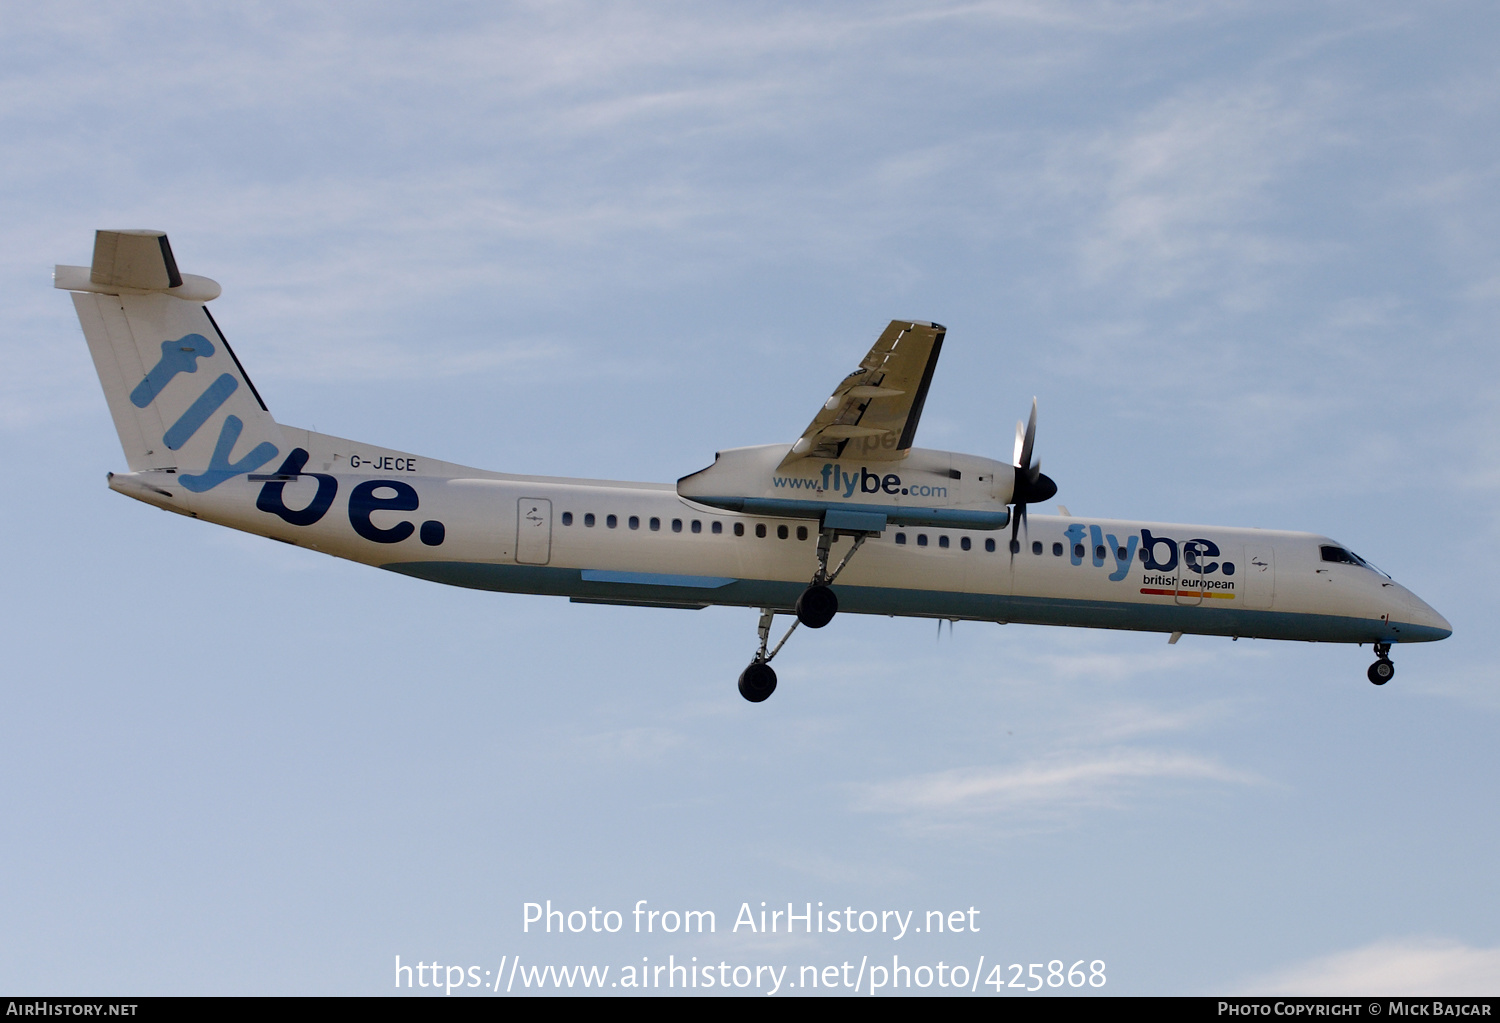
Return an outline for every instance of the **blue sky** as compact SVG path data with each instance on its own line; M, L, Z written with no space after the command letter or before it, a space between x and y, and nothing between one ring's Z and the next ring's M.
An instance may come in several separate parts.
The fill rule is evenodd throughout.
M792 966L911 954L911 962L1106 961L1112 994L1187 994L1266 990L1488 991L1498 988L1496 675L1486 646L1499 474L1496 14L1484 4L1097 3L369 5L354 13L266 3L230 12L180 4L14 8L0 28L0 294L6 305L0 423L13 458L5 495L7 710L0 728L0 983L44 993L383 993L401 962L627 964L670 956ZM444 589L156 512L104 488L123 461L69 301L49 287L52 263L86 263L96 227L166 229L182 268L225 285L214 313L279 420L499 471L668 481L705 466L718 448L790 440L892 317L937 319L950 329L921 429L924 445L1008 458L1014 421L1039 397L1038 455L1076 514L1322 531L1390 571L1454 622L1450 641L1396 652L1397 679L1380 690L1363 680L1369 650L971 624L843 617L782 653L775 699L753 708L733 688L754 647L754 612L625 609ZM982 932L888 938L729 933L741 903L917 911L979 907ZM524 902L712 909L715 936L522 934Z

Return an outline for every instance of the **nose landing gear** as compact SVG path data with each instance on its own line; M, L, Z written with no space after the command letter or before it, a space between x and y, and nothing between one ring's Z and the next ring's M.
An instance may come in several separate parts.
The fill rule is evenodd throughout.
M1374 644L1377 660L1368 668L1367 675L1370 682L1376 685L1383 685L1394 677L1395 670L1394 665L1389 658L1389 653L1391 644L1378 642Z

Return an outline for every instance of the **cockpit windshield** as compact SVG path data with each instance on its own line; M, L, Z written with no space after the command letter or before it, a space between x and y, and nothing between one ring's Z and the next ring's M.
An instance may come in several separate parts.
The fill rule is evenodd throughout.
M1350 564L1369 569L1389 578L1388 574L1369 563L1353 552L1338 546L1325 544L1320 546L1322 562Z
M1363 561L1350 551L1337 546L1329 545L1321 545L1321 557L1324 562L1355 564L1362 565Z

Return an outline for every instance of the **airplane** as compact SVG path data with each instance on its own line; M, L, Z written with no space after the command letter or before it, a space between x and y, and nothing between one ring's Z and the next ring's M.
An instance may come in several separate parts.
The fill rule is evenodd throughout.
M53 286L70 292L130 469L107 475L109 488L153 506L416 578L484 590L564 596L575 602L687 609L719 605L760 609L757 651L737 682L744 699L761 703L778 685L771 663L799 625L824 628L840 613L1084 627L1212 636L1371 644L1376 656L1366 675L1377 686L1393 678L1392 645L1446 639L1451 624L1419 597L1331 538L1310 533L1144 522L1027 512L1058 493L1034 456L1038 405L1017 431L1011 462L913 446L947 328L931 321L893 320L794 442L721 450L709 466L669 484L528 476L486 471L277 423L206 306L222 289L209 278L180 273L165 233L146 230L97 231L91 266L56 266ZM769 641L776 614L793 616L775 647Z

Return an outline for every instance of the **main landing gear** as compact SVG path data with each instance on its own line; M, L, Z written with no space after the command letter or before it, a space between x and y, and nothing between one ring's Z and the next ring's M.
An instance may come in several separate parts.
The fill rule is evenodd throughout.
M1389 657L1391 643L1376 642L1374 647L1377 658L1367 671L1367 676L1370 682L1376 685L1383 685L1394 677L1395 669Z
M818 567L809 585L798 598L795 607L796 619L774 648L768 651L770 632L775 613L772 608L763 608L758 625L759 647L751 664L739 675L738 686L741 695L750 702L762 702L775 692L777 677L769 662L776 656L799 625L818 630L830 623L838 611L838 599L831 586L871 532L820 529L817 547ZM855 542L830 574L828 567L832 544L842 535L852 535Z
M768 654L767 650L770 630L774 614L770 608L762 609L758 626L759 644L758 651L750 664L741 674L738 681L739 691L746 700L755 703L762 702L774 692L777 684L777 675L768 663L781 648L796 626L796 622L774 650Z

